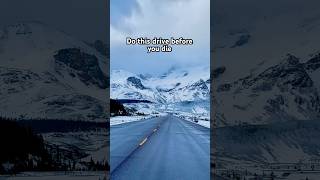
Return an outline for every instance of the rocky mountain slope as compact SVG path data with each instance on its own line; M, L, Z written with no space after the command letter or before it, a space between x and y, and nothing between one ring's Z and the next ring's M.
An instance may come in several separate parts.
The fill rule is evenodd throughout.
M45 118L83 120L105 120L106 116L108 79L107 72L106 57L93 48L81 41L76 39L65 33L54 29L46 25L36 22L28 22L8 26L0 31L0 74L0 116L19 118Z
M217 107L217 119L219 126L245 124L265 124L290 120L290 119L301 120L310 120L319 118L320 106L318 78L315 74L319 71L320 55L315 55L303 63L299 58L289 54L276 65L267 68L260 73L248 75L233 82L227 83L219 81L219 77L215 79L216 83L215 90L215 100Z

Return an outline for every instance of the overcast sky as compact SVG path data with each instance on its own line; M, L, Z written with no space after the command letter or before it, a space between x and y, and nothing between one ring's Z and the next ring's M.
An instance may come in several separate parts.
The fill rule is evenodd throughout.
M107 0L0 0L0 27L2 27L24 21L39 21L58 29L66 32L74 36L79 39L87 41L93 41L99 39L108 42L107 38L109 33L108 18L109 14L107 4Z
M209 66L210 60L209 47L210 49L210 0L122 0L111 0L111 23L110 27L111 69L122 69L137 73L145 73L158 74L163 72L173 66L184 66L205 65ZM160 36L164 38L177 37L192 38L195 44L191 46L173 46L173 52L169 53L154 53L148 54L144 46L126 46L126 37L131 37L135 38L142 37L146 37L151 38Z

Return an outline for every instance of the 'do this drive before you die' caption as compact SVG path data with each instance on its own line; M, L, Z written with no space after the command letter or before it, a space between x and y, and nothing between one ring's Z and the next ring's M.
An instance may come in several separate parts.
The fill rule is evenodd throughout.
M193 39L186 39L182 37L176 38L171 37L170 39L163 38L159 37L154 37L156 38L150 39L145 37L135 38L127 37L126 40L126 44L129 45L145 45L146 47L147 53L162 52L172 52L173 50L173 46L184 46L193 45Z

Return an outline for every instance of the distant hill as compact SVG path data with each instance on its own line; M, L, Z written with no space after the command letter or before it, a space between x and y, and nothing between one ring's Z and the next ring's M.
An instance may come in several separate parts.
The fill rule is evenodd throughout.
M123 105L123 104L116 100L112 99L110 99L110 112L111 116L125 115L129 115L127 111L125 109Z

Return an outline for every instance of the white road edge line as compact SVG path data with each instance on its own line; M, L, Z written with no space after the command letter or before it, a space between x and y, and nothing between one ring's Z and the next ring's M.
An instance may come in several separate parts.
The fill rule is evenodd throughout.
M148 138L147 137L138 145L141 146L146 142Z

